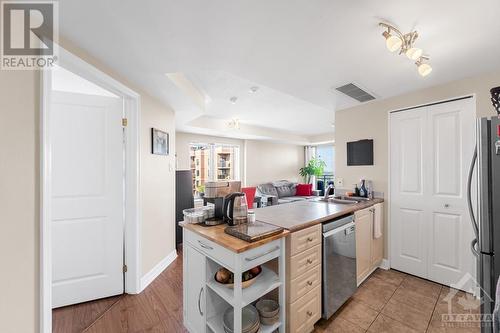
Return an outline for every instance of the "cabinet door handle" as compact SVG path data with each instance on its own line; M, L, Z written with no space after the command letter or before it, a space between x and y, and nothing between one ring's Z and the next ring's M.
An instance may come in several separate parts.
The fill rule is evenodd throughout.
M307 259L307 263L310 264L312 264L313 261L311 259Z
M311 281L307 281L307 284L310 286L312 286L313 282Z
M273 252L277 250L279 250L279 246L277 246L272 249L262 254L259 254L252 257L244 258L246 259L244 260L249 262L264 256Z
M308 242L312 242L314 239L312 237L308 237L307 240Z
M310 311L307 311L307 315L310 317L314 314Z
M210 246L203 243L202 241L198 240L199 243L201 247L206 249L213 250L213 247Z
M203 316L203 312L201 308L201 296L204 289L204 288L203 286L200 290L198 298L198 309L201 316Z

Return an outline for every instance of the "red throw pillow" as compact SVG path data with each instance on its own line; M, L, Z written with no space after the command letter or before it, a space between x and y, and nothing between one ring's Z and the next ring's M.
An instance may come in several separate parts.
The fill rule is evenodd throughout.
M312 194L312 185L314 184L297 184L296 191L296 196L311 196Z

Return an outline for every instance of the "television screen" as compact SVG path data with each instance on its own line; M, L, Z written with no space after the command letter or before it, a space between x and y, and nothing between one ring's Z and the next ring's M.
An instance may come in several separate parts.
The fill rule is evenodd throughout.
M353 142L347 142L347 165L352 166L373 165L373 140L369 139L364 139L366 140L361 140Z

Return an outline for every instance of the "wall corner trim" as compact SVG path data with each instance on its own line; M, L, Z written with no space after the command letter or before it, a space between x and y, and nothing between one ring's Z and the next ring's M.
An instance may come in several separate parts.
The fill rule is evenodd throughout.
M389 260L384 258L381 263L380 262L379 268L386 270L389 270L390 269L390 265Z
M141 278L141 284L140 293L161 274L177 257L177 252L175 249L163 259L154 267L147 273Z

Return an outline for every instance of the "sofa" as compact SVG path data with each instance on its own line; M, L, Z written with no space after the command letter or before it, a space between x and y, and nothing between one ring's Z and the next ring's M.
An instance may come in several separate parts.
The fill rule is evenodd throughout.
M265 201L267 205L273 205L282 204L299 201L303 201L308 200L314 198L319 195L319 191L312 191L312 196L302 196L296 195L297 183L292 182L285 180L278 181L262 184L258 185L257 188L256 195L261 197Z

